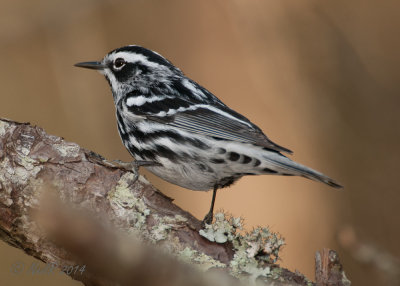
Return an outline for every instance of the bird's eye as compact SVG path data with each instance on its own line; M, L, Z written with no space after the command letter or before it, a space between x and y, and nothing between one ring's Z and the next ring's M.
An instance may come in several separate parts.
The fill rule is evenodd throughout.
M114 66L116 69L120 69L122 67L126 64L125 60L122 58L117 58L114 62Z

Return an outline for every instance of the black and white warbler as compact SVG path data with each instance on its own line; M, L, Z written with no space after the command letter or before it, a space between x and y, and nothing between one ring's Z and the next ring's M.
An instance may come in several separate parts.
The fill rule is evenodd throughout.
M115 105L119 133L124 145L137 162L142 163L148 170L167 181L188 189L203 191L214 190L210 210L204 219L204 223L211 223L213 215L213 208L217 189L229 186L243 176L267 174L282 175L296 175L325 183L336 188L342 187L329 177L289 159L281 153L292 153L291 151L274 143L255 125L246 118L228 107L202 86L185 76L182 71L158 53L135 45L115 49L107 54L101 62L81 62L75 66L97 70L104 74L111 87Z

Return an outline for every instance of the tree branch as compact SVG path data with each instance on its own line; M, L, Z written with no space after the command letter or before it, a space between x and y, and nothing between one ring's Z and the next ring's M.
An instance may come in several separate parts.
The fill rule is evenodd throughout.
M82 273L69 273L73 278L81 281L86 285L127 285L131 280L140 281L141 285L158 285L161 280L164 285L196 285L225 285L235 285L232 277L263 282L269 285L312 285L302 274L291 272L274 263L278 258L283 239L266 229L257 229L245 235L240 234L241 223L240 219L228 218L223 214L217 214L215 223L200 231L201 222L172 203L171 199L161 193L142 177L132 185L133 174L117 168L110 167L101 156L55 136L46 134L42 128L3 119L0 123L0 238L15 247L21 248L28 254L59 267L63 266L88 265ZM181 259L214 274L217 280L212 280L154 248L149 245L159 246ZM139 243L131 234L147 244Z

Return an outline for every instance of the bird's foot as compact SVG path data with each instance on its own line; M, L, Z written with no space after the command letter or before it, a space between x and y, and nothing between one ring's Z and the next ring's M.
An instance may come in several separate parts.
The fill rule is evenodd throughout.
M110 162L106 161L104 162L106 166L113 168L120 168L133 173L134 174L134 178L133 179L132 184L134 183L138 180L139 176L139 167L146 166L155 166L159 165L159 163L150 161L141 160L137 160L130 162L125 162L118 160L114 160Z
M213 212L209 212L204 218L202 222L202 228L206 228L205 227L206 224L210 225L212 223L213 219Z

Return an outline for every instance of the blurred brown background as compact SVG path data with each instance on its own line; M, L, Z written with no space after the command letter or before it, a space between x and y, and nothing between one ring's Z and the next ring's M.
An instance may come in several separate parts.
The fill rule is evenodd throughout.
M400 257L400 218L398 177L400 105L400 71L399 2L395 0L315 1L266 0L236 1L209 0L205 1L124 1L65 0L17 1L0 0L0 17L0 116L19 121L28 121L44 128L47 132L61 136L110 159L131 160L117 133L113 103L109 87L101 74L75 68L73 64L80 61L99 60L112 49L129 44L138 44L157 51L181 68L187 75L206 87L231 107L242 113L259 126L272 140L295 151L294 159L330 175L345 186L344 191L337 191L324 185L300 178L264 176L245 178L232 187L219 192L215 206L237 216L244 216L247 229L258 225L269 226L287 239L280 264L292 270L297 269L313 279L315 251L326 246L338 250L349 278L356 285L387 285L398 282L396 257ZM14 262L21 261L28 267L35 260L0 241L0 285L80 285L66 276L15 274L9 271ZM181 189L143 172L164 193L174 198L176 203L200 218L207 212L212 194ZM376 260L391 266L382 270L375 265ZM360 250L366 246L370 251L370 257Z

